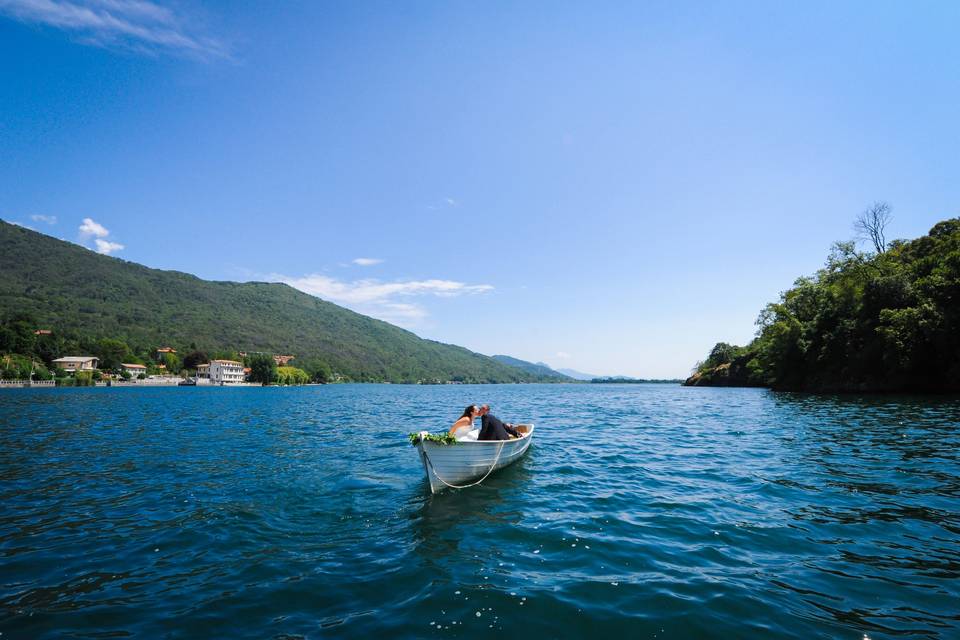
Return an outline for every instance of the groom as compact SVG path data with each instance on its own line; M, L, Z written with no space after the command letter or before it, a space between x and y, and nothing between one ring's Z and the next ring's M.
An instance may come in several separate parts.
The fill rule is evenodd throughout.
M480 408L481 424L481 429L477 440L509 440L511 435L518 438L522 435L511 425L505 424L495 416L489 413L490 410L489 405L485 404Z

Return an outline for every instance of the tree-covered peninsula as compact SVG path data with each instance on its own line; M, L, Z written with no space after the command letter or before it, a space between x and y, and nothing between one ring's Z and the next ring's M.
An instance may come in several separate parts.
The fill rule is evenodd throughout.
M824 267L811 277L802 277L774 303L768 304L757 319L758 331L754 340L744 347L719 342L685 384L692 386L761 386L775 389L821 392L876 391L960 392L960 217L937 223L927 235L911 241L894 241L887 244L883 236L884 210L873 208L873 218L857 220L874 250L861 253L853 242L836 242Z

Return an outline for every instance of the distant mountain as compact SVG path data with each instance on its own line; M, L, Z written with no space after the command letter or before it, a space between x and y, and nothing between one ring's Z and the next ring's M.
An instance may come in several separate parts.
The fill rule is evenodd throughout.
M591 380L592 383L601 384L680 384L685 381L681 379L648 379L636 378L625 376L612 376L608 377L595 378Z
M571 377L552 369L544 363L533 363L504 355L493 355L492 359L509 366L519 369L535 376L546 378L554 378L559 381L560 380L572 381Z
M575 380L588 381L601 376L581 372L573 369L565 368L560 368L555 370L556 371Z
M428 382L445 381L480 382L530 382L556 379L515 368L461 347L422 339L409 331L351 311L279 283L206 281L185 273L160 270L98 254L83 247L0 221L0 323L15 316L36 327L53 330L52 339L44 342L46 360L64 355L97 355L105 338L124 341L132 354L151 353L161 344L185 351L195 348L210 353L221 351L257 351L296 355L296 366L326 366L334 372L358 381ZM25 351L28 347L15 341L0 326L0 350Z

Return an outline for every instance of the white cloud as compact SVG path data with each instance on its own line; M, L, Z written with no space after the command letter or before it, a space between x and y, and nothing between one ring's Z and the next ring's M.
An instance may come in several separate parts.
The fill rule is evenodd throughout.
M43 222L50 225L55 225L57 222L57 216L37 215L30 215L32 221L39 222Z
M561 359L567 359L571 358L571 356L568 352L558 351L555 355L556 358Z
M88 217L83 219L82 223L79 228L81 239L86 241L93 238L94 244L94 250L101 254L108 255L117 251L123 250L125 246L117 242L106 240L110 233L105 227Z
M95 241L96 251L101 254L108 255L113 252L125 249L124 245L119 243L97 238Z
M384 282L372 279L366 279L349 282L343 281L321 274L312 274L297 278L277 276L280 281L312 294L337 302L359 303L380 301L399 296L430 295L448 297L487 292L494 288L490 285L469 285L456 281L436 279L414 281Z
M148 0L0 0L0 13L26 23L40 24L74 33L82 43L105 47L115 47L153 55L163 52L202 58L229 58L228 48L217 40L199 34L182 18L169 9Z
M361 266L371 266L379 264L384 262L384 259L372 258L367 258L361 257L353 260L352 263Z
M437 279L385 282L373 279L364 279L353 281L344 281L322 274L311 274L300 277L293 277L280 274L271 274L268 279L283 282L299 290L350 308L358 312L385 320L401 326L414 326L429 314L422 306L409 301L410 298L427 296L438 297L451 297L480 294L492 291L494 287L486 284L472 285L450 280Z
M459 207L461 203L457 200L451 197L443 197L442 200L436 203L427 205L426 208L433 211L439 210L443 208L454 208Z
M109 231L100 224L88 217L83 219L82 223L79 228L81 235L85 237L90 237L92 236L102 238L109 235Z
M417 326L421 321L429 315L427 311L419 305L407 303L381 303L374 309L370 310L365 314L372 316L399 326L409 328Z

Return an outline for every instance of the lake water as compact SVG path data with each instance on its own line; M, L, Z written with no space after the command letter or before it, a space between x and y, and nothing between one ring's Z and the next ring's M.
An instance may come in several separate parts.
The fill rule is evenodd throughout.
M658 385L546 385L448 386L333 385L312 388L3 390L0 400L0 638L107 637L481 637L496 632L527 637L720 638L959 638L960 629L960 399L820 397L752 389L711 389ZM504 420L537 422L536 437L526 457L474 488L431 497L408 431L445 429L469 402L488 402Z

